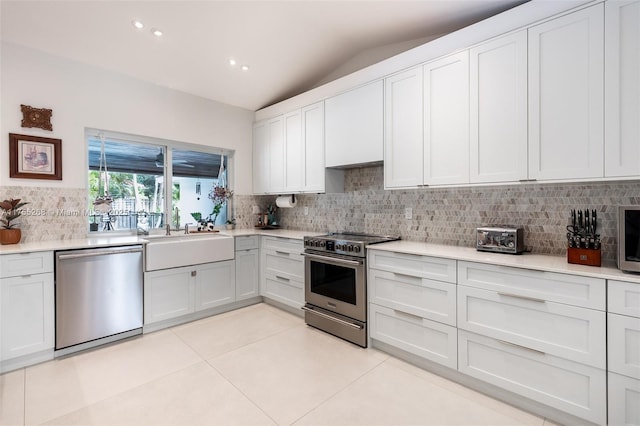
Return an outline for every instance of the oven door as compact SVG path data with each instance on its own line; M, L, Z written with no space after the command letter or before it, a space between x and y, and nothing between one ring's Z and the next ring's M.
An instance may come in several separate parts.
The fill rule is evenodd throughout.
M305 302L366 323L366 276L365 259L349 258L337 255L325 254L317 254L305 252Z

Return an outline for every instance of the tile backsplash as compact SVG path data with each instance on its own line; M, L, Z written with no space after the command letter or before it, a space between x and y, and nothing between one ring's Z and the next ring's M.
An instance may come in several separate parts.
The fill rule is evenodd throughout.
M298 206L292 209L278 209L278 215L282 227L320 232L343 230L377 234L400 235L402 239L469 247L475 247L475 228L479 226L504 224L524 226L526 248L534 253L560 255L566 255L566 228L571 209L596 209L598 213L598 233L602 236L603 263L615 264L616 242L616 209L617 205L640 204L640 181L599 182L591 183L529 183L510 185L417 189L384 191L383 186L383 166L347 170L345 174L345 192L338 194L306 194L297 196ZM273 196L245 196L236 201L236 215L242 225L252 226L254 218L251 214L251 205L264 207L275 200ZM412 220L405 219L405 207L412 208ZM309 207L309 215L305 217L303 207Z
M286 228L322 232L344 230L377 234L399 235L404 239L441 244L474 247L475 228L484 225L511 224L525 227L525 247L532 252L543 254L566 255L566 227L571 209L596 209L598 213L598 232L602 238L603 261L608 264L615 263L616 243L616 206L621 205L640 205L640 181L599 182L593 183L532 183L509 185L444 188L431 188L385 191L383 187L383 166L347 170L345 174L345 192L338 194L297 194L298 207L290 209L278 209L278 215L281 225ZM87 201L85 189L43 188L11 186L0 189L0 199L19 198L29 202L22 219L23 242L81 238L86 236L88 223L86 212ZM276 200L274 196L235 195L232 201L238 228L253 227L256 220L253 205L263 209ZM405 219L406 207L412 208L412 220ZM305 216L303 207L308 207L309 215Z

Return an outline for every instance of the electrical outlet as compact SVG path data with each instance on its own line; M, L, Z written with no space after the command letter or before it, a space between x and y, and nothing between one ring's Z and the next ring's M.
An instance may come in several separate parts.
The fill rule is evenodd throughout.
M411 207L407 207L406 209L405 207L405 219L410 220L412 219L412 209Z
M309 212L309 209L306 205L304 208L304 215L307 216L308 216Z

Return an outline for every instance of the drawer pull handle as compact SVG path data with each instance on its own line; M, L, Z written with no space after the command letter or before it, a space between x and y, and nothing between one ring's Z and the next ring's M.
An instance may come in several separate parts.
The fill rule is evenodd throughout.
M518 295L509 293L500 292L496 293L500 296L502 296L516 298L531 301L540 303L544 303L547 301L543 299L542 299L525 296Z
M542 355L546 355L546 353L542 351L534 349L524 346L509 342L502 340L497 339L497 341L504 345L511 346L529 351L538 354Z
M398 277L401 277L415 279L419 279L422 278L414 275L412 275L403 273L393 272L394 275Z
M275 253L282 256L289 256L290 254L291 253L279 251L276 251Z
M276 275L276 278L283 281L288 282L291 280L288 278Z
M421 321L424 319L421 316L409 313L395 309L392 310L398 315L408 317L417 320Z

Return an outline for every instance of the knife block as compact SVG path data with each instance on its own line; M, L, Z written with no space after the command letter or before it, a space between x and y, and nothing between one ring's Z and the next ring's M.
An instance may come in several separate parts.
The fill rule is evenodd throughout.
M567 259L568 263L574 264L578 264L592 266L601 266L601 249L572 248L570 246L567 250Z

